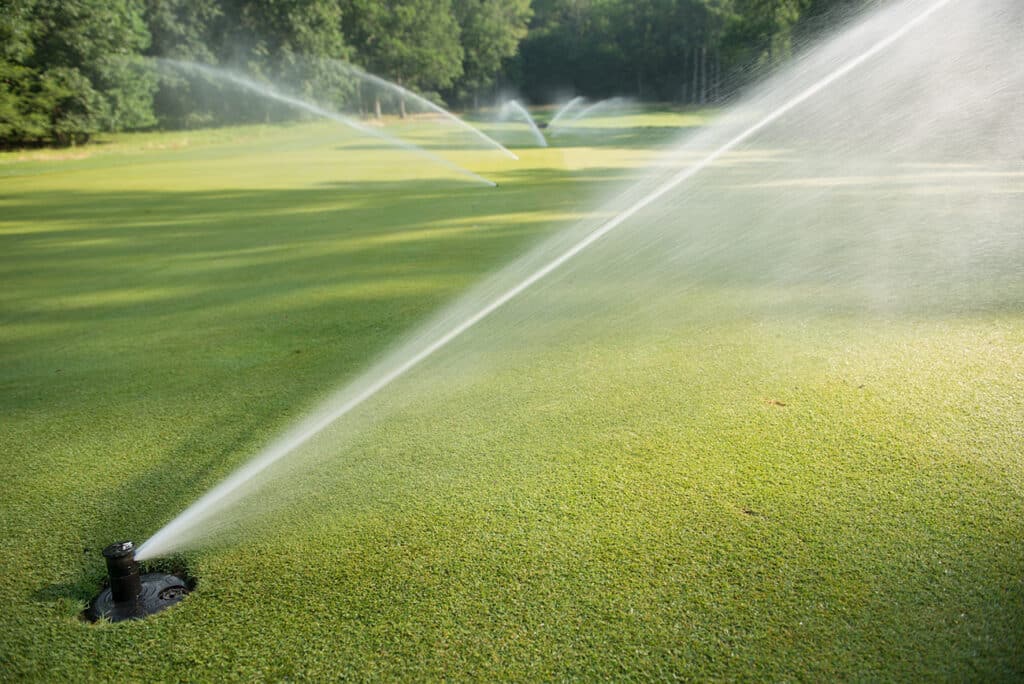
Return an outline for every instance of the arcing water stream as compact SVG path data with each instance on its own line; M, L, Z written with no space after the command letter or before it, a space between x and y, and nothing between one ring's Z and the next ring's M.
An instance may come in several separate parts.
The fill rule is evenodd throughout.
M500 143L473 126L460 119L447 110L435 104L429 100L397 84L363 70L353 65L335 60L330 60L334 65L345 73L352 76L415 102L424 109L438 114L481 141L487 146L500 152L511 159L518 160L518 156L513 153Z
M509 100L502 105L500 113L500 118L505 118L512 114L521 120L528 126L536 144L540 147L548 147L547 141L529 112L517 100Z
M559 124L562 119L580 107L584 106L586 102L585 98L581 96L576 96L560 107L552 117L548 124L549 129L554 130Z
M188 61L158 58L157 63L186 72L200 75L210 80L225 82L261 96L330 120L369 136L382 140L388 144L408 151L442 165L459 174L470 178L478 182L494 187L495 183L440 156L418 146L388 135L362 124L356 120L308 101L282 92L274 88L228 70ZM490 141L505 152L511 154L496 142Z
M674 206L675 191L779 120L827 90L835 87L871 62L880 74L893 68L880 62L884 52L916 30L940 24L938 15L951 4L960 3L980 7L974 0L909 0L871 15L838 39L824 45L774 79L725 117L674 151L675 157L694 160L653 183L642 182L606 208L608 219L596 226L583 224L553 238L461 300L407 344L398 347L328 401L322 407L194 503L141 546L138 555L140 559L159 556L191 546L202 540L221 514L242 499L269 468L298 450L302 445L506 305L587 251L602 251L594 246L624 225L636 226L638 216L647 221L649 210L668 202ZM853 107L872 98L862 90L870 78L856 79L859 96L842 105ZM925 128L939 119L937 104L929 104L929 111L918 111ZM1019 74L1013 83L992 82L984 93L1019 87ZM655 243L663 234L656 232L642 236ZM827 136L813 141L828 150ZM892 147L897 141L882 140L875 145ZM729 196L722 200L723 211L731 209ZM871 112L886 123L888 112ZM903 127L917 123L901 119ZM644 245L629 245L629 249L640 250ZM1009 205L999 204L1000 213Z

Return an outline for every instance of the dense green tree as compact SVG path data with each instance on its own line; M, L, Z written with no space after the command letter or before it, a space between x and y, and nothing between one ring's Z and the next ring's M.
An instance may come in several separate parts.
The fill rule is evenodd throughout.
M50 140L63 144L85 141L97 131L145 127L155 123L152 108L152 96L156 82L155 75L138 56L151 39L144 23L141 1L136 0L5 0L3 10L3 49L0 68L0 133L8 144Z
M254 78L273 82L277 88L302 96L330 102L340 99L350 90L350 82L329 61L346 58L349 51L342 34L339 0L147 0L147 20L154 37L150 55L222 66ZM165 124L173 126L205 125L209 123L291 118L300 114L293 109L247 93L229 84L205 81L186 71L164 68L161 89L156 98L157 110Z
M342 14L338 0L221 0L224 18L215 48L222 62L245 67L250 73L281 77L303 75L309 62L324 58L343 58L346 51L341 22Z
M152 38L148 54L164 57L200 61L208 63L216 61L214 50L217 40L217 34L225 17L220 0L145 0L145 19Z
M722 42L731 61L759 71L775 66L792 55L794 27L799 19L802 7L806 4L806 0L736 0L736 8Z
M330 105L358 97L380 112L383 91L357 85L336 60L354 61L373 72L437 99L437 90L466 103L501 79L536 101L580 93L593 98L631 94L641 98L699 103L713 101L723 94L723 74L736 74L739 81L788 59L800 41L820 33L871 0L315 0L0 0L0 144L83 141L97 131L149 127L157 120L166 128L297 117L296 110L246 93L225 82L205 81L165 62L156 70L141 56L200 62L238 71L286 91ZM404 101L391 95L404 115Z
M595 97L624 92L623 53L612 32L611 20L614 3L609 0L540 0L534 4L535 14L528 35L521 48L517 66L519 74L519 88L532 100L545 100L556 98L568 93L584 93Z
M86 100L91 100L87 109L79 112L96 126L94 130L114 130L143 127L155 123L151 107L151 98L155 85L155 76L138 56L149 45L150 37L144 22L141 0L38 0L36 8L35 50L28 64L42 70L64 70L63 75L56 79L68 87L95 90L97 97L81 97L79 103L86 106Z
M455 18L450 0L349 0L345 14L345 32L357 46L357 60L370 71L393 81L404 87L424 91L448 88L462 73L463 50L460 41L460 28ZM376 112L380 115L380 97L375 100ZM404 99L400 103L404 114Z
M795 28L795 32L799 38L815 37L833 29L871 4L875 0L804 0L801 8L800 17Z
M38 101L38 74L24 64L33 52L31 37L31 22L29 14L31 3L18 0L4 2L0 16L0 141L11 142L44 138L47 131L47 119L45 110Z
M461 28L461 43L463 50L462 77L459 81L459 96L471 96L476 107L482 90L492 84L504 60L515 55L520 42L527 35L527 27L532 13L529 0L454 0L455 16Z
M216 64L218 60L213 48L218 44L217 35L223 20L223 12L219 0L146 0L145 18L152 38L147 54L156 57ZM225 119L224 92L213 84L196 81L169 67L159 69L161 77L158 90L154 96L154 109L163 126L173 128L186 128L210 124Z
M709 100L718 71L718 44L725 26L731 4L725 0L635 0L631 7L618 2L611 4L615 40L622 50L624 64L634 81L631 91L639 98L689 100L703 102Z
M535 4L535 18L521 50L523 57L518 61L524 90L535 99L548 99L559 94L580 93L593 97L605 97L617 94L632 94L640 98L694 101L706 101L715 93L720 71L720 43L732 12L732 0L544 0Z
M341 99L350 87L349 80L332 65L331 59L347 59L349 53L342 31L342 10L338 0L221 0L224 15L214 48L221 64L259 78L273 82L278 89L327 103ZM236 93L229 101L241 103L241 115L232 118L290 118L299 114L293 108L250 96Z

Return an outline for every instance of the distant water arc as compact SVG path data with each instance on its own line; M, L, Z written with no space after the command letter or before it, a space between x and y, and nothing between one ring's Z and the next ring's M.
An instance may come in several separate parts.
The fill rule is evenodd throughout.
M527 124L536 142L539 147L549 147L546 139L533 118L523 105L516 100L509 100L502 105L502 112L510 111Z
M199 74L210 80L225 81L250 92L333 121L364 134L381 140L393 146L424 157L457 173L492 187L496 187L496 183L476 173L421 147L375 130L353 119L309 101L284 93L270 86L259 83L247 77L231 71L196 62L163 58L155 58L156 62L179 70Z
M571 112L584 105L587 99L581 96L576 96L567 102L567 103L557 110L555 114L548 123L548 128L553 131L561 124L561 120Z
M336 60L330 60L330 62L345 71L374 84L394 91L443 116L482 141L488 146L495 149L513 160L519 160L518 156L499 142L444 108L437 105L426 98L398 84L368 72L354 65Z

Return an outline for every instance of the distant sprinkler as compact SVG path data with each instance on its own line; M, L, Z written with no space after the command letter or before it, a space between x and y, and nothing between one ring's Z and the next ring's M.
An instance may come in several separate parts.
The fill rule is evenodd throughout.
M85 616L92 621L107 619L113 622L144 618L179 603L189 592L189 587L183 579L174 575L155 573L140 574L140 567L135 558L135 546L130 540L108 545L102 553L106 561L110 586L102 590L90 603Z

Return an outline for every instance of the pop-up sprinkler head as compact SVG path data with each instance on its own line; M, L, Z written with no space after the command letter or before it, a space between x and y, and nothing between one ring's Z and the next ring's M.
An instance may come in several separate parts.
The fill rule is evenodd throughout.
M134 546L131 541L112 544L103 550L103 555L106 560L111 594L114 604L134 604L142 592L142 588L138 565L134 558Z
M86 612L88 618L93 621L105 618L113 622L143 618L178 603L189 591L186 582L178 576L159 573L140 574L139 566L135 558L135 546L130 540L109 545L102 552L106 562L110 586L104 589L94 598Z

